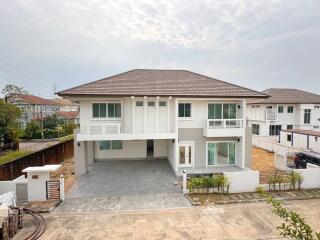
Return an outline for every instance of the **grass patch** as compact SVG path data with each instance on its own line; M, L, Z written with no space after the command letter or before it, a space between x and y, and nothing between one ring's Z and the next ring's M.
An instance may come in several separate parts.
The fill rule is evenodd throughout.
M15 150L17 151L13 151L3 154L5 155L0 156L0 164L4 164L11 161L28 155L32 153L33 153L33 151L27 150Z
M59 140L60 143L68 141L74 139L74 135L73 134L63 137L62 136Z

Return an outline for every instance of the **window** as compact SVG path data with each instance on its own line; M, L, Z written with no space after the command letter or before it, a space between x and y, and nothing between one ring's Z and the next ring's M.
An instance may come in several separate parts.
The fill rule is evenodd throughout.
M191 118L191 103L179 103L179 117L182 118Z
M259 135L260 129L260 125L258 124L252 124L252 134L257 135Z
M209 166L216 165L226 165L235 164L235 142L208 142L207 145L207 162Z
M208 105L208 119L236 119L236 104L225 104L215 103L211 103L209 104Z
M293 129L293 125L287 125L287 130L292 130Z
M166 101L160 101L159 104L160 107L165 107L166 105Z
M141 107L139 106L143 106L143 101L136 101L136 106Z
M155 102L153 101L148 101L148 106L150 107L154 107L155 106Z
M289 113L293 113L293 106L288 106L287 111Z
M283 113L283 106L278 106L278 113Z
M270 125L269 128L269 135L271 136L275 136L280 134L281 126L282 125Z
M119 103L93 103L92 106L92 114L93 118L120 118L121 116L121 104Z
M310 124L311 116L311 109L305 109L304 112L304 124Z
M287 141L291 142L292 140L292 135L288 134L287 137Z
M118 150L122 149L123 145L122 146L122 141L120 140L113 140L111 141L100 141L100 150Z
M267 109L272 109L272 106L266 106Z

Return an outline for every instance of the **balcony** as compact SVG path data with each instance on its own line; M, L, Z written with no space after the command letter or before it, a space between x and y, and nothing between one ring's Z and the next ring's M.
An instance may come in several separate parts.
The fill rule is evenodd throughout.
M132 140L155 139L173 139L177 137L177 134L173 132L164 131L164 129L159 129L159 132L151 131L153 129L148 129L148 132L143 132L143 130L138 132L133 132L129 130L124 129L121 123L106 123L102 124L98 123L91 123L84 126L81 126L80 133L77 134L77 141L90 141L113 140Z
M204 128L204 136L209 137L228 137L243 136L244 132L243 121L245 120L241 119L210 119L206 120L206 125Z

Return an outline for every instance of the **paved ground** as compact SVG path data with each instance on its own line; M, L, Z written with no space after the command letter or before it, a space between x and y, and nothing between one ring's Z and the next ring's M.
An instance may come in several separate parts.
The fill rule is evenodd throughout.
M165 211L139 211L116 213L64 214L55 212L45 215L48 223L47 231L42 239L58 240L87 239L146 239L150 240L155 239L262 239L282 239L279 234L276 228L281 222L279 218L273 214L270 207L263 202L258 203L221 205L207 208L196 207L185 209ZM320 210L319 206L320 200L302 200L294 201L284 202L284 206L289 209L298 211L314 229L320 229L320 221L319 223ZM25 228L16 235L15 239L23 239L23 234L34 229L29 225L33 223L31 221L25 224Z
M181 188L174 184L177 180L167 160L143 160L139 161L121 160L96 162L90 172L78 178L67 194L67 199L55 210L61 212L75 212L127 210L140 209L168 209L186 207L191 206L188 200L183 196Z

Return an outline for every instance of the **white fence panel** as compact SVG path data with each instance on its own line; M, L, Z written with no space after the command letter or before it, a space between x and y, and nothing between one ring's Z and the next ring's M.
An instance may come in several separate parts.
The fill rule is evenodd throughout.
M295 172L299 172L303 177L304 178L301 185L301 188L306 188L304 189L313 188L320 188L320 168L308 168L306 169L294 169Z
M301 149L296 148L291 146L289 146L270 140L263 139L262 137L256 136L252 136L252 145L256 147L264 149L268 151L273 152L280 154L285 154L287 153L300 151Z
M223 174L228 177L230 184L229 192L232 193L251 192L255 192L256 188L259 184L259 171L243 171L239 172L224 172Z

